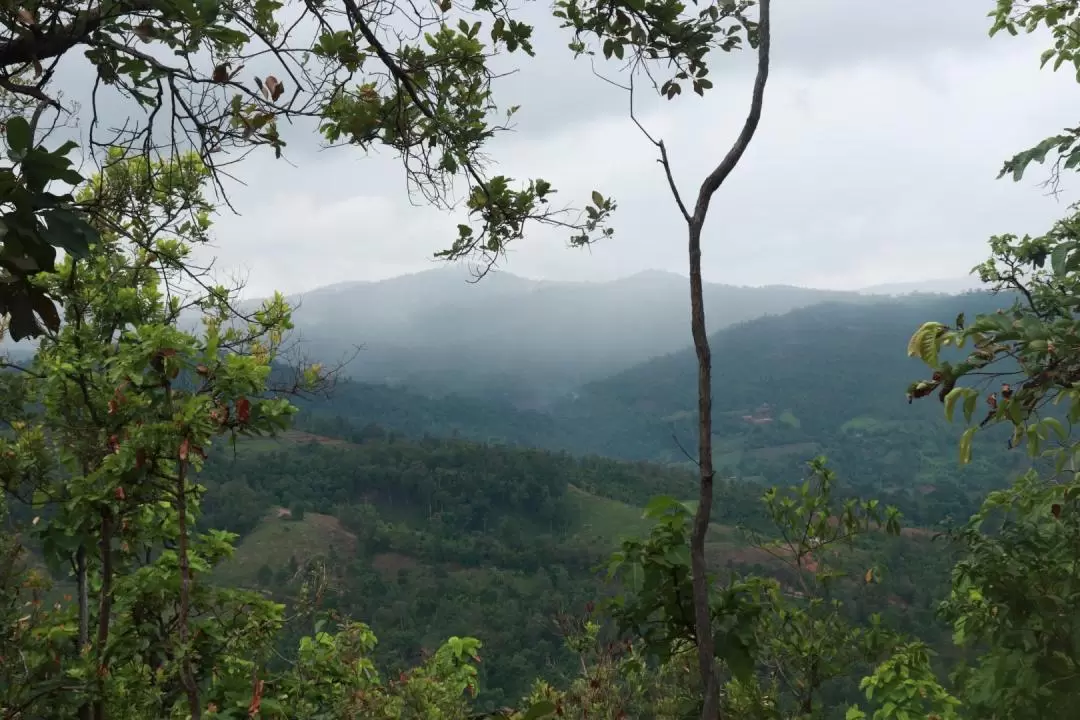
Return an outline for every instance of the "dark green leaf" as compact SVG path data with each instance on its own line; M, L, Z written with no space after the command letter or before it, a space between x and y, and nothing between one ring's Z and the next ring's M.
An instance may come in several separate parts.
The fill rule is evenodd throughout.
M71 211L60 208L56 208L44 212L40 214L47 224L47 228L41 234L50 245L61 248L77 257L85 257L89 250L90 245L96 243L100 238L98 232L83 219Z
M31 129L28 121L24 117L18 116L7 121L6 126L6 134L8 145L14 155L20 156L26 153L30 148L32 140Z
M547 700L541 700L531 706L523 717L523 720L536 720L548 717L552 715L556 712L556 706L551 702Z

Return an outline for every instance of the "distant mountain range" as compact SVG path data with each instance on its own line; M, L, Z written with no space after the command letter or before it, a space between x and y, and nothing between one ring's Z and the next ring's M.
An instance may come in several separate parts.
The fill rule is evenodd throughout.
M473 284L465 268L449 266L377 282L342 283L314 290L293 298L300 306L293 316L308 355L327 360L345 357L358 345L360 350L345 372L353 378L368 382L406 386L427 394L458 393L501 397L520 406L539 407L581 385L690 344L687 279L675 273L648 271L610 282L535 281L499 271ZM705 287L706 311L711 331L744 321L826 301L865 302L863 294L785 286L749 287L709 284Z
M982 284L978 278L974 276L935 279L912 282L905 282L875 285L860 289L859 293L869 295L876 295L899 296L918 293L957 295L983 288Z
M302 349L311 358L330 363L352 358L343 373L359 381L406 388L428 395L460 394L499 400L521 407L542 408L582 386L690 345L688 278L672 272L648 271L609 282L535 281L504 272L493 272L476 283L465 266L446 265L431 270L374 282L347 282L323 287L289 298L300 306L293 315ZM900 295L915 292L959 292L976 284L965 278L877 286L850 292L783 286L747 287L708 283L705 288L706 314L710 332L763 316L776 315L824 302L867 303L875 295ZM32 352L33 344L0 343L0 351Z

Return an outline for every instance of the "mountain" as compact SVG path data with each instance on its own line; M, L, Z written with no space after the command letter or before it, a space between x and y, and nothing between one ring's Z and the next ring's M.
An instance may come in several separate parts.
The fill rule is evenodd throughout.
M869 295L898 296L921 293L956 295L980 289L982 285L977 277L969 275L964 277L943 278L918 281L881 284L859 289L859 293Z
M578 386L690 344L687 279L674 273L650 271L610 282L536 281L498 271L473 284L464 267L449 266L383 281L344 283L317 289L291 299L300 304L293 317L308 355L330 362L351 355L354 347L361 347L345 373L360 381L406 386L427 394L460 393L502 398L519 406L540 407ZM718 329L727 325L828 300L862 302L866 299L855 293L788 287L740 287L712 284L705 287L706 307L711 327Z
M714 438L714 459L720 473L781 483L798 477L803 463L815 454L825 454L854 485L895 494L918 506L920 494L936 490L955 494L955 511L967 511L978 487L1002 482L1002 470L1027 467L1024 451L1008 452L1006 428L990 427L977 439L976 461L962 468L956 462L956 446L963 423L947 424L940 405L933 399L907 404L906 386L929 373L920 361L906 356L906 343L919 324L928 320L951 322L961 310L969 317L1008 305L1011 299L982 292L957 297L919 296L862 303L825 303L743 323L712 334ZM560 426L578 428L582 442L572 449L625 458L688 462L686 451L696 452L696 358L691 348L661 357L580 388L574 397L559 402L550 410Z
M955 461L960 425L945 422L940 405L932 399L908 405L904 394L909 383L927 375L920 361L906 356L906 344L913 331L927 319L951 321L961 309L970 317L1008 305L1010 298L981 293L958 296L916 295L894 299L870 298L861 303L830 302L749 320L715 332L711 335L714 379L714 460L723 475L753 482L785 483L802 475L808 458L825 453L851 487L868 492L888 492L922 523L970 512L980 490L1001 482L1001 470L1027 467L1024 453L1007 451L1007 430L990 427L978 437L974 463L961 469ZM381 426L410 437L460 437L489 442L683 465L696 453L696 357L690 348L658 357L584 385L542 410L524 410L500 399L453 396L431 397L403 389L356 382L343 383L331 400L307 404L300 422L315 433L340 434L340 423Z

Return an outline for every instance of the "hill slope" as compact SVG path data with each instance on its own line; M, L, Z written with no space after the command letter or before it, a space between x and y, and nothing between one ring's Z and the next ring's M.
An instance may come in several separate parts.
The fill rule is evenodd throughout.
M1006 452L1007 431L997 428L981 434L975 464L961 469L955 459L960 427L944 422L940 406L931 401L909 405L905 398L906 385L926 372L920 361L906 357L906 344L913 330L926 319L952 319L960 309L970 316L1009 304L1009 298L974 293L960 297L922 296L851 303L825 303L735 325L713 334L715 461L720 472L746 480L784 483L802 475L804 461L822 452L860 489L901 493L908 512L929 508L917 521L934 523L947 513L965 514L981 488L1002 482L1003 473L1027 466L1022 452ZM586 384L545 411L522 411L507 401L454 397L432 398L400 389L357 383L343 384L333 399L305 405L307 430L339 435L339 425L378 425L413 438L459 436L470 439L612 457L689 465L688 454L696 449L696 359L691 348L653 359L599 381Z
M906 355L906 342L921 322L931 319L953 319L961 309L971 316L1007 305L1010 300L981 293L958 297L920 297L860 304L829 303L763 318L720 331L712 336L715 459L722 472L781 483L795 476L801 463L814 454L825 453L851 481L875 489L902 493L914 502L932 485L935 491L1003 481L1002 470L1027 466L1023 452L1006 452L1007 431L999 427L983 434L974 465L960 469L955 459L960 427L946 423L937 402L906 403L906 386L926 373L924 365ZM620 457L686 461L682 448L696 448L696 359L691 349L649 361L605 380L583 386L574 399L562 402L552 410L563 426L591 429L577 449Z

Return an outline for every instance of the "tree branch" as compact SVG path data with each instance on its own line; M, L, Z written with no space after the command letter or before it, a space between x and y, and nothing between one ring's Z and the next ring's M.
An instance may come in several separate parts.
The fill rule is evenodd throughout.
M78 12L69 24L60 26L46 32L29 32L18 37L0 43L0 66L5 67L20 64L26 64L59 56L84 41L110 17L103 5ZM120 5L122 14L152 11L155 4L150 0L128 0Z
M770 17L770 0L761 0L758 31L759 38L757 72L753 89L750 109L740 134L721 162L707 177L700 188L692 220L700 225L704 222L712 196L734 169L747 149L756 131L760 120L763 104L764 94L769 72L771 36Z

